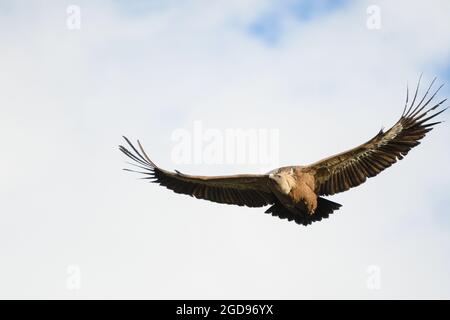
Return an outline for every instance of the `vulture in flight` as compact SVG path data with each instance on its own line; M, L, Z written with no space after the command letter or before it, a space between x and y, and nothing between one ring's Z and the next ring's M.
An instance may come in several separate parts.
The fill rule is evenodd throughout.
M144 171L127 170L145 174L144 179L148 179L175 192L219 203L251 207L271 206L264 212L305 226L328 217L342 206L324 198L360 185L401 159L414 147L420 144L420 140L440 121L430 121L447 109L437 109L447 100L445 99L437 103L432 102L442 85L428 98L427 97L436 79L433 80L422 98L417 97L420 83L420 77L412 101L409 105L409 91L407 90L405 107L400 118L388 131L381 131L368 141L354 148L305 166L288 166L275 169L265 174L242 174L222 176L200 176L168 171L157 166L147 155L139 141L137 147L124 137L129 147L119 146L120 150L133 161L135 165Z

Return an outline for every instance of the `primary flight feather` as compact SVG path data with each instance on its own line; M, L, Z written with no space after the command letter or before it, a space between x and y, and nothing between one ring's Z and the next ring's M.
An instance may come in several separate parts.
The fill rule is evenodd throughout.
M341 205L321 197L339 193L361 184L403 158L411 149L419 144L421 139L439 122L430 121L447 109L437 110L447 99L431 104L442 85L429 97L435 78L431 83L423 97L419 101L418 94L420 78L410 105L408 91L403 112L399 120L387 131L382 130L374 137L365 143L357 147L306 166L290 166L278 168L265 174L244 174L224 176L199 176L167 171L154 164L147 155L139 141L137 147L124 137L130 149L120 145L119 149L136 163L133 163L144 171L127 170L146 174L146 178L177 193L189 195L198 198L220 203L252 207L272 206L264 212L305 225L327 218L334 211L339 209Z

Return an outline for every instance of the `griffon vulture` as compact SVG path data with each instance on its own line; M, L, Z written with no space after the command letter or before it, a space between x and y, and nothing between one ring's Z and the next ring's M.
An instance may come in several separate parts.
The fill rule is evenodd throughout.
M408 105L409 94L407 90L405 107L399 120L387 132L382 130L370 140L360 146L305 166L288 166L275 169L265 174L243 174L224 176L200 176L184 174L178 171L172 172L160 168L148 157L139 141L137 149L125 136L124 138L131 149L120 145L120 150L135 162L134 164L144 170L139 172L148 176L144 178L178 193L219 203L253 207L260 207L271 205L265 212L296 223L306 225L326 218L342 206L323 197L346 191L363 183L369 178L375 176L405 156L412 148L420 144L420 140L438 123L429 121L447 109L437 110L447 100L445 99L435 104L431 104L441 86L427 99L435 78L431 83L423 97L419 100L417 96L420 83L419 79L412 102Z

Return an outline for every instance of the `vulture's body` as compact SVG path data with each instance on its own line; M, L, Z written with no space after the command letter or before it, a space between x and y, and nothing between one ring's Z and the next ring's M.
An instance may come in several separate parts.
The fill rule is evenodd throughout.
M306 225L321 220L340 208L340 204L328 200L322 197L345 191L364 183L366 179L374 176L404 157L411 149L419 144L421 139L439 122L430 121L446 109L432 113L446 101L445 99L431 106L429 106L439 89L427 99L434 80L420 101L417 97L420 78L412 102L408 105L408 93L403 114L394 126L385 132L381 130L377 135L365 143L357 147L306 166L289 166L276 169L266 174L248 174L228 176L196 176L184 174L177 171L171 172L160 168L151 161L138 141L139 150L125 137L131 149L120 146L120 150L137 163L134 164L145 171L139 171L147 176L147 178L177 193L185 194L198 198L220 203L252 207L260 207L270 205L266 212L283 219L293 220L300 224Z

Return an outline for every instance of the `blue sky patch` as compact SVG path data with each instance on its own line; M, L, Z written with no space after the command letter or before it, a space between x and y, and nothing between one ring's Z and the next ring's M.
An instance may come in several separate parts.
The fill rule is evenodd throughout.
M300 22L308 21L317 17L322 16L346 6L347 0L323 0L319 1L307 0L299 0L291 1L287 0L285 1L274 2L263 14L250 24L248 30L250 34L262 40L268 44L275 44L281 36L283 31L283 19L292 18Z

